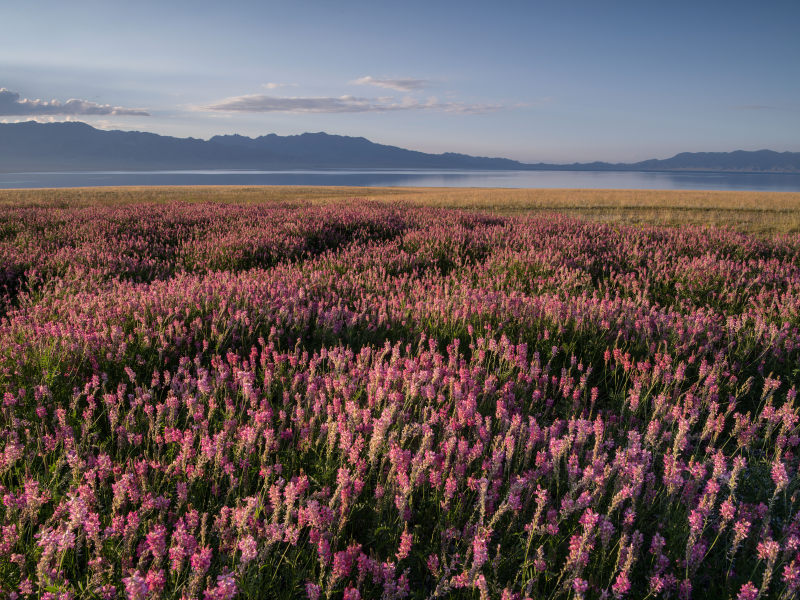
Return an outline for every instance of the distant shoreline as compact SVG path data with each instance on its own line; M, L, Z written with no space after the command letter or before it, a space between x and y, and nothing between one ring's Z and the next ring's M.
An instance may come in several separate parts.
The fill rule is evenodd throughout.
M42 170L29 171L23 170L7 170L0 167L0 174L19 174L23 175L38 174L70 174L74 173L89 174L96 173L100 174L181 173L225 172L236 173L296 173L319 172L373 172L377 173L408 172L496 173L513 172L558 172L581 173L651 173L749 175L800 175L800 171L778 170L774 171L754 170L692 169L636 169L616 168L602 169L558 167L548 168L522 168L508 169L476 168L400 167L396 168L374 167L331 167L309 168L303 167L280 169L265 169L247 168L237 169L228 167L208 168L129 169L115 168L106 169L86 168Z
M427 188L580 189L699 190L800 192L800 173L761 173L700 171L566 170L496 169L387 169L370 167L355 169L284 169L266 170L244 169L205 169L41 171L15 171L0 173L0 189L144 186L280 186L295 185L320 187L343 186L356 188L373 187Z

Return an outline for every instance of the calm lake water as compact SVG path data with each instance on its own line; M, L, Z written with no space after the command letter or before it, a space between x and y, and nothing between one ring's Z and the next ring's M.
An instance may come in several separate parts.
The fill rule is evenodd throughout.
M541 188L701 190L800 191L800 174L757 174L701 172L683 173L648 172L540 171L464 171L442 170L314 170L298 171L198 170L194 171L131 171L0 173L0 188L37 188L103 186L188 185L253 185L372 186L381 187L404 186L441 187Z

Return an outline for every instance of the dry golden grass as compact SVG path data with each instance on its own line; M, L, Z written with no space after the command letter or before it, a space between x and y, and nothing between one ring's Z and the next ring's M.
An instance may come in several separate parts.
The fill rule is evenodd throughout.
M0 190L0 206L49 206L54 207L202 201L257 203L283 202L301 205L323 203L351 198L366 198L431 206L486 211L504 214L527 214L559 212L587 219L634 224L658 224L674 226L685 224L725 226L758 234L800 233L800 193L690 191L528 189L436 188L377 188L270 186L225 187L194 186L190 187L137 187L22 190Z
M144 186L140 187L103 187L0 190L0 205L29 206L47 206L62 207L99 205L103 206L142 203L196 202L263 203L279 202L320 203L355 197L389 196L398 192L385 188L375 188L292 186L167 186L159 187Z
M657 224L673 226L689 224L724 226L760 234L800 232L800 193L691 191L553 189L474 189L467 190L448 189L444 190L426 190L418 195L399 195L394 198L431 205L466 208L509 214L560 212L595 220L636 224Z

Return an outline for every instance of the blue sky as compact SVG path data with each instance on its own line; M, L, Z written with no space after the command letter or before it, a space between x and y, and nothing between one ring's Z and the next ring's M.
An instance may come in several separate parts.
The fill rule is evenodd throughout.
M723 151L741 149L800 150L800 2L560 1L556 2L382 1L188 2L32 1L0 6L0 120L82 120L97 126L204 138L223 133L255 135L327 131L430 152L453 151L531 161L634 160L668 156L681 151Z

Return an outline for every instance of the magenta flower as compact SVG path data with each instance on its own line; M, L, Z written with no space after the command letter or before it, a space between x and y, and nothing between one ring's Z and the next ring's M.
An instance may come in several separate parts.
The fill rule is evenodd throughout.
M311 582L307 582L305 587L306 593L308 600L317 600L320 598L321 590L320 586Z
M776 486L775 494L778 493L788 485L789 481L785 465L780 461L776 461L772 464L771 473L772 479Z
M399 548L396 554L398 561L405 559L409 555L412 545L412 535L405 529L401 534L401 539L400 543Z
M213 553L210 547L204 546L199 548L192 556L190 560L193 571L202 575L206 573L210 566Z
M767 540L760 541L757 546L757 554L759 559L772 563L776 560L780 551L780 544L771 539L765 539Z
M628 594L631 588L631 584L627 573L624 571L618 574L612 586L612 590L615 598L619 598L623 597Z
M242 565L246 565L257 557L258 551L258 546L256 541L250 534L238 542L238 546L241 553L240 561Z
M232 574L228 573L224 573L216 577L217 578L215 587L204 591L203 600L232 600L236 595L238 591L236 583Z
M349 587L344 590L343 600L361 600L361 595L357 588Z
M146 538L149 549L155 559L161 558L166 553L166 541L167 529L162 525L156 525L152 531L147 534Z
M758 589L750 582L746 582L748 583L743 584L737 596L737 600L755 600L758 596Z
M125 587L127 599L130 600L144 600L146 599L150 589L146 579L140 575L137 572L122 580Z
M573 589L578 597L583 597L588 590L588 583L585 579L579 578L575 578L572 585Z

